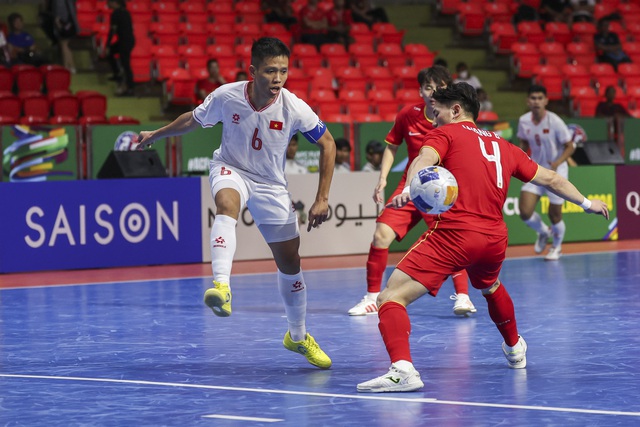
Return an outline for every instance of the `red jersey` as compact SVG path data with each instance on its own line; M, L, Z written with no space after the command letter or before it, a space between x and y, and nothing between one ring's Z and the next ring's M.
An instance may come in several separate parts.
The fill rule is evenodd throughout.
M426 107L424 103L404 107L397 115L393 126L385 139L386 143L398 146L401 145L402 141L406 141L408 152L408 161L398 187L404 188L408 168L419 153L424 143L425 137L429 131L434 129L432 122L426 117Z
M507 228L503 218L502 209L507 196L511 176L528 183L536 176L539 166L518 147L505 140L493 132L480 129L471 121L446 125L431 131L424 141L424 145L433 148L440 157L440 163L455 176L459 187L458 199L449 211L441 215L437 228L448 229L471 230L486 234L507 234Z
M197 91L204 90L207 94L207 95L212 92L216 89L221 86L221 84L216 82L211 82L208 78L206 79L201 79L197 81L196 85L196 89Z
M347 9L343 9L340 13L334 9L328 11L326 16L329 27L335 27L341 24L348 26L352 24L353 20L352 19L351 10Z

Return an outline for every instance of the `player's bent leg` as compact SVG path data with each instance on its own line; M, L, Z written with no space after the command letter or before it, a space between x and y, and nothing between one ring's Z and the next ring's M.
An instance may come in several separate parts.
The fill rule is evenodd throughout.
M551 230L543 221L539 214L535 211L535 207L540 199L540 195L527 191L521 191L519 199L519 204L520 216L526 225L534 230L537 234L536 240L534 246L535 253L542 253L546 247L549 239L551 236ZM528 184L532 187L532 191L538 191L534 184Z

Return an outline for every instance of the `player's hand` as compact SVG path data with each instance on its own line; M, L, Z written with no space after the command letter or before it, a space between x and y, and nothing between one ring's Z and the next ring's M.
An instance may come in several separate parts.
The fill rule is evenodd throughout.
M153 132L149 131L140 131L139 134L137 142L138 144L136 148L136 150L143 150L148 147L152 147L151 146L155 141L153 137Z
M601 200L597 199L590 199L591 203L591 207L590 208L585 210L585 212L590 213L592 213L602 215L607 219L609 219L609 213L608 208L606 203Z
M315 201L309 210L308 219L307 231L309 232L312 228L316 228L320 226L324 222L327 220L329 210L327 201Z
M380 180L376 187L375 188L373 196L373 199L376 204L380 204L384 203L384 199L383 197L384 193L384 189L386 186L386 180Z
M408 204L411 200L410 194L408 192L406 193L402 193L394 197L389 204L386 205L387 208L399 208L403 207Z

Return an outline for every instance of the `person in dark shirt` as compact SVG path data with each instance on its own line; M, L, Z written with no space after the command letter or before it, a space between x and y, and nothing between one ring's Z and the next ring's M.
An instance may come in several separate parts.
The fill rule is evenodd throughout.
M597 117L629 117L630 115L626 108L619 103L615 102L616 90L615 86L607 86L605 92L605 101L602 101L597 105L595 115Z
M631 60L622 49L620 40L617 34L609 30L609 20L600 20L598 24L598 32L594 36L594 43L597 53L599 62L610 63L617 70L618 64L631 62Z
M120 96L129 96L133 95L133 75L130 62L131 53L135 45L135 40L131 16L127 9L125 0L108 0L108 5L112 12L110 18L110 29L107 40L107 45L109 50L108 57L113 73L112 80L118 80L122 83L115 93Z

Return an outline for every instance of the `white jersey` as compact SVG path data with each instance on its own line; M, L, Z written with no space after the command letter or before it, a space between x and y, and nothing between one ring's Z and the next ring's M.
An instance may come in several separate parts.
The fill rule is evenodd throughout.
M193 111L194 118L202 127L211 127L222 121L223 126L221 147L213 152L213 160L236 168L255 182L268 184L287 185L284 171L287 147L293 135L299 131L304 133L316 128L321 120L306 103L283 87L272 103L257 111L249 100L247 80L223 85L207 96L203 103Z
M300 164L295 161L295 159L286 159L285 169L285 173L286 175L297 174L304 174L308 173L308 172L307 168Z
M532 119L532 113L528 112L519 118L517 136L518 138L528 142L531 152L530 157L539 164L544 167L549 168L551 163L561 155L565 148L566 143L572 143L572 134L562 119L556 114L546 110L545 115L539 123L535 124ZM568 165L565 160L557 169L558 172L564 172L565 177L568 170Z

